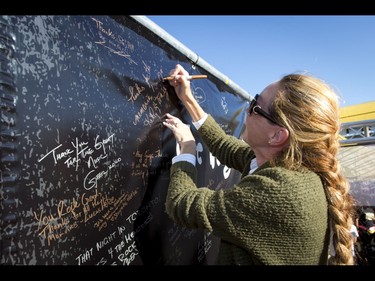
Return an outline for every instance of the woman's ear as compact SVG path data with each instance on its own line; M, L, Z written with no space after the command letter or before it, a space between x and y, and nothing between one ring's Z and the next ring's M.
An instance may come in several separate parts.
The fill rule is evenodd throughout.
M275 146L283 146L287 141L288 143L289 137L289 131L285 128L281 127L269 141L268 143Z

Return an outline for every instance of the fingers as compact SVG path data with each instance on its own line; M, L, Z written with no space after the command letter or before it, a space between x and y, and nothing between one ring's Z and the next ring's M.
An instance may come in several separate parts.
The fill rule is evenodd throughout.
M178 118L168 113L167 112L166 117L164 121L168 122L169 123L182 123L182 121Z
M172 76L187 76L190 74L179 64L177 64L175 68L170 71L169 75Z
M182 121L178 118L168 113L166 115L167 118L164 119L163 124L169 128L173 128L173 127L177 128L178 126L178 125L182 124Z
M195 148L195 139L193 135L189 125L184 123L178 118L168 113L167 112L166 117L163 121L163 125L170 129L174 135L175 138L181 148L181 152L184 151L188 153L194 154Z
M170 71L169 75L174 77L176 79L170 80L169 79L169 84L174 87L178 86L179 84L188 83L188 81L185 77L189 76L189 73L179 64L177 64L175 68Z

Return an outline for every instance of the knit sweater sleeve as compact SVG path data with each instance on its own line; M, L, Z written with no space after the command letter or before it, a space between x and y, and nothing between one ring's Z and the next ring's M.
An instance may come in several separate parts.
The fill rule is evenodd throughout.
M202 139L208 147L210 151L220 162L220 163L237 170L241 172L248 167L250 159L254 157L254 155L251 149L248 144L241 140L231 135L227 135L224 131L214 120L210 114L204 123L198 131Z
M212 231L211 225L207 216L206 209L209 199L214 194L209 188L197 188L196 183L196 168L190 162L181 161L172 165L170 173L170 182L165 205L167 214L178 224L191 228L202 228Z

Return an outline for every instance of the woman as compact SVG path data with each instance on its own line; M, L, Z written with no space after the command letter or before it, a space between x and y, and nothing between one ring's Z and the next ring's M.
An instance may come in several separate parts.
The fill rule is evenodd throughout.
M195 181L197 171L195 167L195 140L188 126L172 115L168 114L163 124L171 130L180 146L181 154L172 159L171 176L166 202L166 212L175 222L190 228L199 228L206 229L221 239L218 264L311 265L335 264L342 265L353 265L353 258L351 252L352 243L350 230L353 205L348 183L340 171L340 164L336 157L339 147L338 139L340 126L337 96L326 84L316 78L296 74L288 75L266 87L251 103L247 111L246 126L242 141L225 133L209 114L204 112L193 96L190 87L190 82L185 78L189 74L180 64L169 73L176 78L169 82L189 113L202 139L216 158L223 164L242 172L241 181L231 188L224 190L213 190L206 188L197 188ZM329 253L330 239L333 250Z

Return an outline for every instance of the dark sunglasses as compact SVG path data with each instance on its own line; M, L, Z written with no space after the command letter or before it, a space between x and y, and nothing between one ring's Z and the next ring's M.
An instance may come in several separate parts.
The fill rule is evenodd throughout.
M262 116L270 121L275 124L278 125L278 123L266 112L257 104L257 99L259 96L259 94L258 93L250 103L247 113L249 116L253 113L258 114Z

